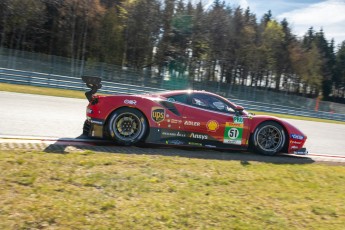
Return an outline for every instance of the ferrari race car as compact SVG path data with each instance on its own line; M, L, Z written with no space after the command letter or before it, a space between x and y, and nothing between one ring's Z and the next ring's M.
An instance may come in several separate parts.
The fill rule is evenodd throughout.
M101 79L97 77L83 77L83 80L91 90L85 93L89 102L86 114L87 118L84 124L83 133L90 137L110 139L121 145L135 145L141 143L146 143L213 148L237 150L250 150L266 155L274 155L280 152L302 154L308 154L303 146L307 138L300 130L289 123L276 117L250 114L241 107L216 94L204 91L184 90L160 92L156 93L139 95L119 95L103 96L95 94L101 86Z

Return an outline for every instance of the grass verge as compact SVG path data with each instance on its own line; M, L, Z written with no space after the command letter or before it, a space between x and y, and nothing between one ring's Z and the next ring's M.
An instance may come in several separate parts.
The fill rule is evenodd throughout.
M84 92L79 91L69 90L50 88L38 87L34 86L20 85L1 83L0 84L0 91L4 91L13 92L33 94L53 96L64 97L76 98L80 98L84 99L85 97ZM323 119L306 117L300 116L288 115L272 113L263 112L255 111L249 111L255 114L261 114L274 116L282 118L305 120L321 122L325 122L339 124L344 124L345 126L345 122L332 120Z
M333 229L343 229L345 222L344 190L345 178L345 167L310 164L299 165L279 164L217 160L195 159L180 157L99 153L88 151L65 154L19 151L0 151L1 188L0 193L0 229L136 229Z
M56 96L60 97L79 98L85 98L84 92L78 91L61 89L51 88L40 87L23 85L0 83L0 91L15 92L20 93L35 94L39 95Z

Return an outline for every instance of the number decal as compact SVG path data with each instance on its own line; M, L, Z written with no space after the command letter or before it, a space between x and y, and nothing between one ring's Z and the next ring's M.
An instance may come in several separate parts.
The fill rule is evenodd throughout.
M225 127L225 129L223 143L236 145L240 145L242 144L243 128L243 123L235 123L236 122L230 123L232 122L226 122ZM243 118L239 117L242 118L236 121L239 121ZM243 122L243 120L241 121Z
M238 138L240 132L239 131L237 128L231 128L228 133L228 135L230 139L234 139Z
M237 124L243 124L243 117L238 117L236 116L232 119L234 119L234 123Z

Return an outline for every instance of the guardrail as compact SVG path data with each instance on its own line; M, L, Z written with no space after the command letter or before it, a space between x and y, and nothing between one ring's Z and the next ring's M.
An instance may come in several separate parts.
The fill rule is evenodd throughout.
M34 72L18 70L10 69L0 68L0 82L6 83L17 84L21 84L35 86L76 90L84 91L88 90L81 78L50 74ZM163 91L163 89L134 85L104 81L102 81L102 88L98 92L105 93L130 94L140 94L152 92Z
M58 75L18 70L12 69L0 68L0 82L7 83L28 85L45 87L67 89L85 91L88 89L80 78ZM318 118L328 119L341 121L345 121L345 114L333 113L329 112L306 110L285 106L257 102L237 99L231 99L231 101L244 107L248 110L277 113ZM103 88L98 91L102 93L129 94L142 94L152 92L166 91L164 89L134 85L106 81L102 81Z
M274 104L270 104L257 102L243 100L237 99L230 99L231 101L244 107L248 110L252 110L265 112L269 112L282 114L286 114L300 116L319 118L326 119L342 121L345 121L345 114L334 113L321 111L316 111L300 109L291 107L278 105Z

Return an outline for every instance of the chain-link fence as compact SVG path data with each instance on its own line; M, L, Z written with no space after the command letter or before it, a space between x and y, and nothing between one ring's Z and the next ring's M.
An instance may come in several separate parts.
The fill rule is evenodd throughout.
M281 93L275 92L267 88L263 89L241 85L236 85L217 82L198 80L190 80L187 73L180 74L169 65L164 69L159 72L157 69L144 69L140 71L115 65L97 62L76 60L57 56L0 48L0 67L4 68L22 70L57 75L77 77L84 75L93 75L102 77L103 80L140 86L164 89L194 89L210 91L224 96L230 98L246 100L254 103L258 103L281 106L291 107L300 109L313 110L345 114L345 104L320 101L313 99L292 95L282 92Z

